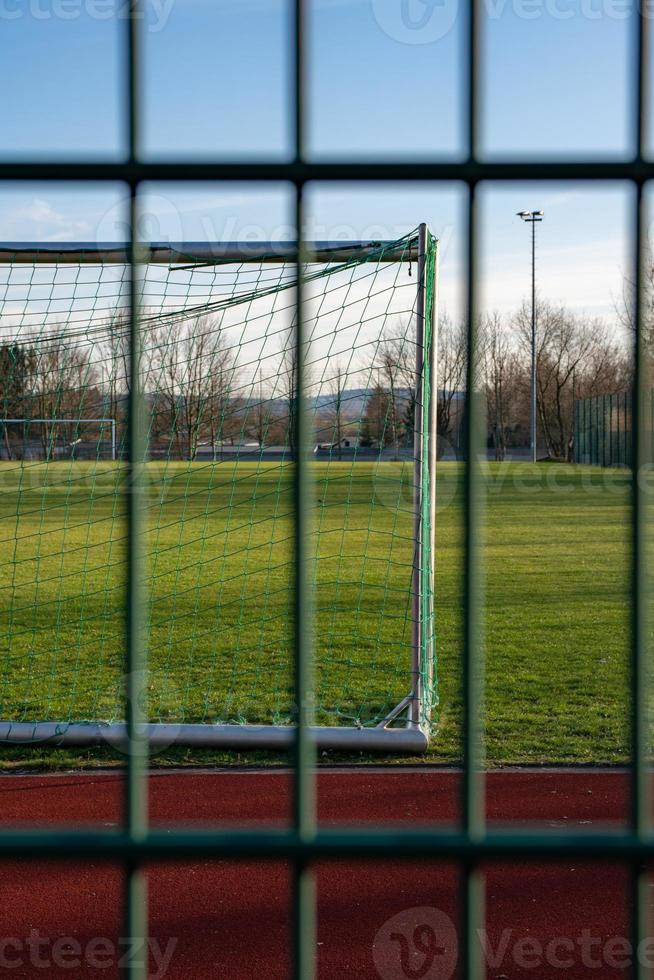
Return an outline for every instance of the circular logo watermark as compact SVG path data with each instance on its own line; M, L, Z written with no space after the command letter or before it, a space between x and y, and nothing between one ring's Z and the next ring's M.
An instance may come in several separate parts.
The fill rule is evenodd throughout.
M415 476L413 459L405 459L397 461L386 459L375 461L372 476L373 490L375 506L382 506L398 517L414 515L414 484ZM446 471L441 470L436 489L436 505L437 513L444 511L457 497L461 473L456 469ZM437 439L437 459L457 460L457 453L448 441L439 435Z
M381 980L450 980L455 971L458 955L458 945L455 927L450 917L435 907L424 906L404 910L385 922L376 935L373 944L373 962Z
M404 44L421 45L433 43L445 37L453 27L457 17L459 6L458 0L394 0L372 0L373 13L380 28L392 39Z
M157 754L165 750L176 742L180 732L180 715L182 700L182 693L177 683L171 677L169 671L162 669L153 669L146 671L136 671L133 676L133 682L130 686L141 712L159 723L156 744L151 743L149 755ZM117 729L114 725L102 726L101 733L106 742L119 752L126 752L124 731L121 724L125 714L126 677L122 676L105 687L100 694L98 701L98 714L109 722L118 723L121 727Z
M147 243L156 242L181 242L184 237L182 217L179 209L173 201L163 195L150 192L139 197L134 235L138 241ZM130 198L126 196L115 202L101 217L96 226L95 238L96 244L102 244L116 242L129 242L130 236L129 216L130 212Z

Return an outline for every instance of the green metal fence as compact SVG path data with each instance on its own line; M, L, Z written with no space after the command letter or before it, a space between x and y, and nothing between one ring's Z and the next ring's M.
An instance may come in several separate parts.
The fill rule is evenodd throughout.
M574 404L574 462L602 467L632 468L634 464L633 415L634 392L630 391L576 400ZM640 426L643 440L647 448L647 462L653 457L652 437L654 433L654 389L647 388L641 393Z
M574 462L605 467L631 467L633 463L632 418L632 395L629 391L612 394L596 396L578 400L574 404ZM648 392L648 402L652 404L652 393Z
M307 524L311 491L306 460L300 455L296 469L295 699L300 711L295 748L293 824L286 830L149 829L147 811L147 751L143 731L143 708L138 695L138 677L147 664L142 595L140 463L144 436L138 366L139 332L136 275L140 249L135 241L131 249L132 277L130 431L131 480L126 481L129 525L127 607L128 737L126 811L120 829L1 830L0 857L121 861L125 872L125 926L135 954L125 972L133 980L146 975L138 954L147 931L147 904L143 866L149 861L206 859L288 861L293 869L293 976L309 980L315 968L313 861L403 859L458 861L464 876L460 975L469 978L484 976L476 929L482 925L483 879L479 865L486 860L618 861L631 868L633 941L646 937L644 863L654 857L654 845L649 824L647 753L646 749L649 631L647 611L645 523L646 494L637 477L649 451L640 426L646 401L640 395L642 331L636 346L636 393L632 408L632 440L634 465L632 522L631 769L631 820L627 830L572 832L486 828L483 751L483 649L479 611L481 588L480 428L477 407L470 403L465 415L469 447L465 484L465 526L464 649L461 667L464 692L463 815L458 828L427 827L422 829L318 828L315 815L314 749L307 735L312 703L312 619ZM644 236L643 186L654 174L654 165L645 158L644 116L646 8L640 4L634 17L631 115L634 153L626 160L484 160L479 151L479 37L482 5L474 2L459 11L467 17L465 69L468 87L466 106L467 153L464 160L443 159L321 162L307 159L304 152L305 0L294 0L293 49L295 53L294 88L295 157L290 162L233 160L143 160L140 155L139 98L139 0L132 0L125 23L126 79L125 121L130 150L126 160L7 160L0 162L0 180L123 181L131 190L131 227L136 227L138 189L142 181L288 181L296 187L296 227L302 228L304 187L310 181L460 181L467 187L468 393L474 391L477 278L477 185L485 180L613 181L630 182L635 191L633 208L634 256L641 256ZM641 323L641 262L635 258L636 322ZM307 444L307 419L299 412L297 445ZM306 374L300 357L297 400L299 404ZM301 352L304 333L300 314L296 341ZM644 978L648 968L636 962L633 975ZM302 288L297 299L302 311Z

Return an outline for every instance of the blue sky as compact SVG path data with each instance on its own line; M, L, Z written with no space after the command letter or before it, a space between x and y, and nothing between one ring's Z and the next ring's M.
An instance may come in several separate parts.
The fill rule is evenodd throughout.
M456 0L407 0L406 6L384 0L312 0L309 19L308 154L314 157L458 157L462 154L463 6ZM146 18L142 34L143 130L143 156L213 155L285 158L290 154L288 14L287 0L144 0ZM633 18L621 0L487 0L481 70L483 95L482 146L487 155L627 155L630 151L628 96ZM6 0L2 7L1 56L14 96L3 101L0 152L5 156L120 157L124 150L121 116L121 1L101 0ZM548 299L611 318L628 266L630 188L512 185L482 189L482 297L485 308L512 309L527 293L529 285L528 233L514 214L522 208L543 208L547 216L539 231L539 289ZM441 239L442 302L457 316L462 304L463 194L457 186L366 187L312 187L308 193L309 233L318 237L393 237L426 219ZM291 223L289 188L173 187L144 188L144 204L152 237L274 237ZM122 238L121 188L9 187L0 187L0 235L1 239Z

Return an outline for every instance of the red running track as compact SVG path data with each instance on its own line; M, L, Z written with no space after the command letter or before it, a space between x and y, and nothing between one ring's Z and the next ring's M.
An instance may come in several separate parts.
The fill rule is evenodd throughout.
M496 980L545 980L551 978L600 980L629 976L628 874L621 867L571 863L556 865L487 866L485 931L480 940L486 953L487 976ZM319 977L331 980L447 980L456 974L456 915L460 878L452 863L384 861L317 865ZM291 878L284 864L201 862L148 868L151 945L150 976L189 980L272 980L289 976L288 904ZM15 862L0 864L2 927L0 934L0 977L115 978L122 953L120 939L121 869L90 861L71 865ZM620 771L498 771L488 777L488 816L491 821L536 822L557 829L621 824L627 812L628 778ZM343 822L451 823L457 816L458 774L426 768L407 770L364 769L321 771L318 781L319 819L328 825ZM190 772L153 774L149 781L152 822L245 823L288 820L290 777L281 771ZM0 809L4 825L65 823L114 825L120 819L122 780L112 773L0 777Z

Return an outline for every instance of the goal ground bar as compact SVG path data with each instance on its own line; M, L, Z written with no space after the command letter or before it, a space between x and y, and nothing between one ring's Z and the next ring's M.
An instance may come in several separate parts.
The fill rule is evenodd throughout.
M150 748L166 748L176 745L186 747L220 747L232 749L290 749L295 742L295 726L208 724L173 724L155 723L145 726L145 733ZM106 744L119 748L127 742L126 725L119 723L6 722L0 722L0 743L39 746L83 747ZM419 725L394 728L380 726L367 728L314 726L309 729L317 748L324 749L396 752L416 754L424 753L428 745L428 736Z

